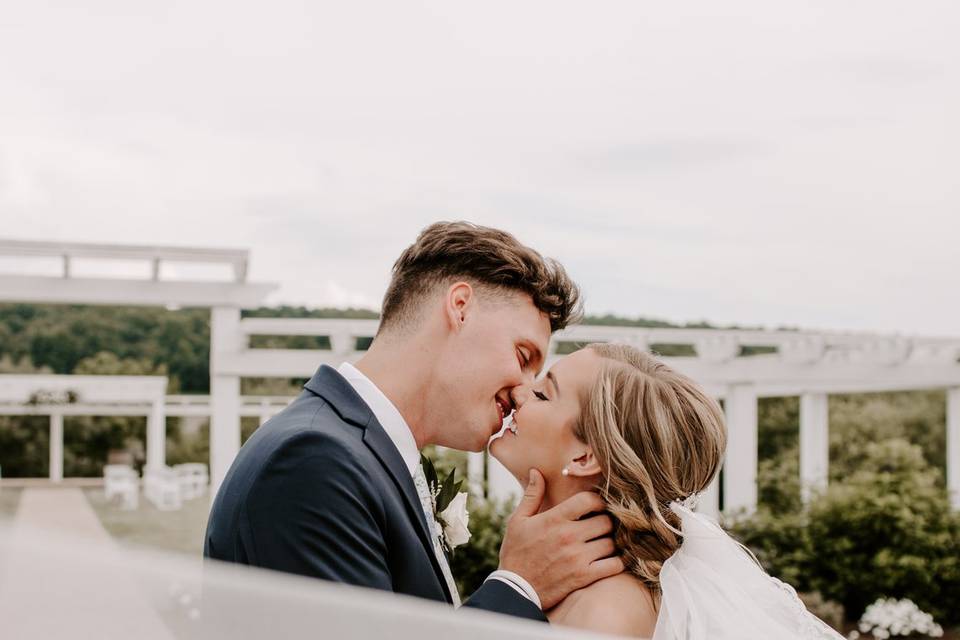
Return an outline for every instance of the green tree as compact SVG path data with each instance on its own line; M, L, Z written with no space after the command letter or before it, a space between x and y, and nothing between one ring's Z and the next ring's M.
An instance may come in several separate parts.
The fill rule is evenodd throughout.
M45 416L0 416L0 467L3 477L46 477L49 473L49 419Z
M73 373L79 375L119 375L142 376L165 376L167 372L166 364L155 364L147 359L120 358L115 353L107 351L101 351L92 356L80 360L75 367Z
M946 399L944 391L916 391L835 396L830 397L830 480L838 480L857 472L867 455L867 449L872 443L890 439L903 439L920 447L923 457L931 466L945 472L946 426Z

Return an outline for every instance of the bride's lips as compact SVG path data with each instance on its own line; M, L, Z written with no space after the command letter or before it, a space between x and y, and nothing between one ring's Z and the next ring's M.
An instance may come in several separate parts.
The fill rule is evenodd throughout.
M513 410L512 403L508 400L499 395L495 397L495 406L496 404L499 419L492 432L497 433L502 428L504 420L510 415Z

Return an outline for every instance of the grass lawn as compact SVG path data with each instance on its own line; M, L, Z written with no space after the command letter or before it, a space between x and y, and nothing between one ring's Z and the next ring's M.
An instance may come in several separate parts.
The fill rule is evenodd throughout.
M102 488L84 489L84 495L105 528L116 541L126 546L155 548L194 556L198 558L202 555L203 541L211 499L209 495L183 502L183 507L176 511L160 511L141 495L138 509L128 511L106 501Z

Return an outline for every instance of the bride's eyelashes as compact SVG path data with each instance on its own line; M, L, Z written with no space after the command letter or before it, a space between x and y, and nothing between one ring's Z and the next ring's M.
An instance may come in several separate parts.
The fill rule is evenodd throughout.
M533 395L539 399L540 400L544 401L548 400L547 396L541 392L537 391L533 391Z

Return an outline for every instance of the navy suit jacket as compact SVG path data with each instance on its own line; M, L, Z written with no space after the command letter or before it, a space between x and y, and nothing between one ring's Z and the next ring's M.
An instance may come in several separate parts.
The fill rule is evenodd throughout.
M453 602L433 549L423 511L412 477L397 449L364 401L335 369L323 365L292 404L259 428L242 447L217 494L210 513L204 544L204 557L406 594L448 603ZM485 582L464 605L545 622L541 610L509 586L495 579Z

